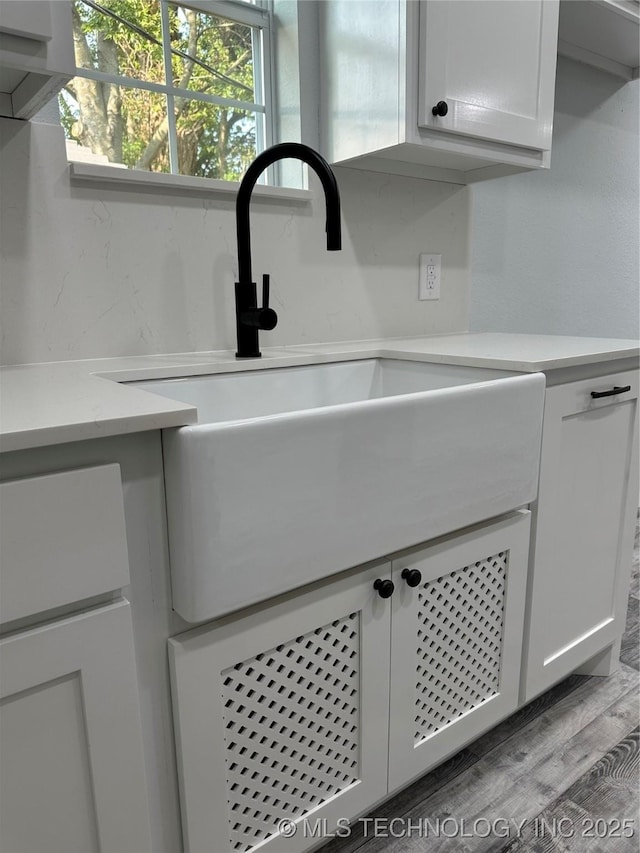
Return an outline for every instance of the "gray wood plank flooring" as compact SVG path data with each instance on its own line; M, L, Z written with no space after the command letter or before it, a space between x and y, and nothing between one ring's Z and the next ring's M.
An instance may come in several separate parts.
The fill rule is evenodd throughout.
M355 822L348 838L334 838L319 849L318 853L487 853L638 853L640 838L638 725L640 714L638 699L640 684L640 523L637 529L626 629L622 644L619 670L607 679L573 675L543 694L428 774L375 809L369 817L381 819L379 835L372 822ZM425 819L439 831L414 830Z

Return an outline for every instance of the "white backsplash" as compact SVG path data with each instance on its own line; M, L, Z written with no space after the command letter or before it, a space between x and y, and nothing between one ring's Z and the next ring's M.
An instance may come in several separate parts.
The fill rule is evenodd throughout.
M2 324L2 363L14 363L235 348L234 283L237 272L234 201L70 183L61 127L2 119L0 157ZM343 214L343 251L329 254L325 249L323 195L313 175L315 194L311 205L253 199L251 215L254 277L259 282L263 272L271 273L272 304L281 318L274 332L260 334L262 346L460 331L468 328L469 282L469 191L466 187L338 168ZM419 253L437 252L443 255L442 296L439 302L417 301Z
M639 266L638 137L640 81L624 81L603 71L560 57L558 63L551 171L539 173L532 172L479 183L473 187L472 294L470 328L475 331L498 331L606 337L631 339L638 337L640 312Z

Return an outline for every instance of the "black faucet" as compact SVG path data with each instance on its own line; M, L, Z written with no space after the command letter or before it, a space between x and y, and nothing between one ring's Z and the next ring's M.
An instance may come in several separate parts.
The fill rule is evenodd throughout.
M341 225L339 193L335 176L329 165L322 156L308 146L298 143L289 142L273 146L258 155L246 171L240 186L236 201L236 213L239 279L235 284L237 339L236 358L256 358L262 356L259 349L258 330L272 330L278 322L276 312L269 307L269 274L263 275L263 303L260 309L257 304L257 289L252 277L249 210L252 191L259 177L266 168L280 159L295 158L304 162L314 169L321 181L325 193L327 250L341 250Z

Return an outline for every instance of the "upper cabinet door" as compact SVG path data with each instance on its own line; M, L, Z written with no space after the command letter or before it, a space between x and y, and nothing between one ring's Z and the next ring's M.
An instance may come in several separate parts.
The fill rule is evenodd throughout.
M514 145L543 150L551 148L558 21L558 0L521 0L517 3L498 0L420 0L420 28L418 100L418 123L420 127L508 143ZM448 105L446 115L434 115L432 109L442 100Z

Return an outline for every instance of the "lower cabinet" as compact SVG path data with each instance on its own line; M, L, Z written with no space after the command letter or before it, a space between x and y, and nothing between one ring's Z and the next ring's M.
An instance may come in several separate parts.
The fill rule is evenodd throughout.
M256 847L281 853L305 848L302 831L289 838L278 830L280 821L312 815L334 825L338 818L359 813L387 791L387 761L390 601L381 598L373 585L379 579L390 581L389 564L374 565L265 608L222 621L214 628L197 629L169 642L185 846L186 851L248 851Z
M396 588L392 603L389 765L389 791L394 790L436 765L517 708L529 537L529 513L521 512L498 523L392 560L392 579Z
M150 834L130 608L124 599L113 604L4 637L0 642L0 849L6 853L143 853L151 850Z
M617 640L624 631L638 494L638 371L628 371L550 387L546 390L538 499L533 510L530 581L521 701L530 700Z
M516 708L526 579L529 512L517 512L500 521L383 562L368 565L270 604L189 632L169 641L169 648L186 851L251 851L255 849L292 853L318 844L318 828L330 833L340 820L355 818L396 787L422 773Z

